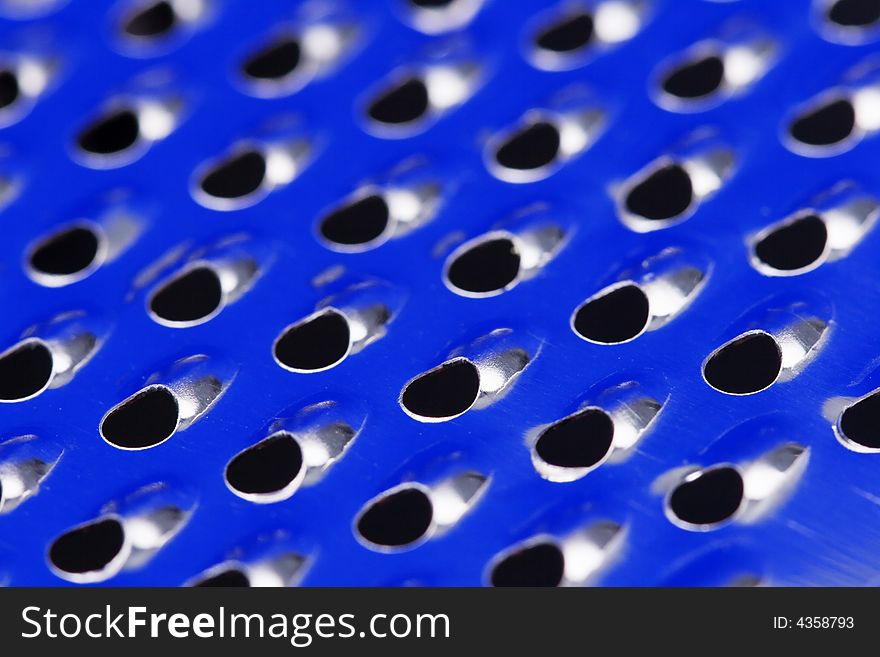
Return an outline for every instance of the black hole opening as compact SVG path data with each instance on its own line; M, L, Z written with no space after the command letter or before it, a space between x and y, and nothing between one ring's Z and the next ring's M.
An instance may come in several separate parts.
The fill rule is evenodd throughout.
M347 354L350 342L350 330L346 318L339 312L327 310L311 319L293 326L284 332L275 345L274 351L276 359L285 366L294 370L313 371L330 367L341 361Z
M211 267L201 266L192 269L168 282L154 294L150 301L150 311L167 322L190 322L202 319L214 312L220 307L222 300L222 286L216 273Z
M765 333L753 333L738 338L724 346L707 360L704 369L704 377L709 384L720 391L731 394L747 394L761 391L774 383L781 370L781 351L774 338Z
M301 56L301 48L299 42L293 38L286 38L275 42L248 58L243 65L243 69L246 75L259 80L278 80L286 77L295 71L300 62Z
M839 0L831 6L827 17L833 22L846 27L866 27L878 22L880 18L880 0Z
M510 238L496 238L479 243L456 257L448 267L447 278L454 287L472 293L485 293L503 290L515 280L519 273L521 260L518 250Z
M875 393L857 402L843 411L839 424L840 431L846 439L870 449L880 449L880 393Z
M235 199L244 197L258 190L264 179L266 171L266 164L264 156L258 151L250 150L230 158L219 164L203 177L201 184L201 189L210 196L223 199Z
M228 569L200 580L192 586L197 587L236 587L238 588L250 586L250 581L247 575L239 569Z
M673 218L685 212L690 206L693 200L693 189L690 177L683 167L671 163L656 170L632 188L628 193L625 200L626 208L629 212L649 220L664 220Z
M303 465L302 450L294 437L288 434L278 434L260 442L235 456L228 464L226 470L226 478L231 487L240 493L253 495L270 494L282 490L295 480Z
M129 35L142 38L154 38L167 34L176 24L176 15L170 2L164 0L153 3L135 12L124 22L123 29Z
M418 8L427 9L443 9L453 5L460 0L409 0L412 5Z
M569 53L580 49L588 45L593 35L593 19L589 14L583 13L568 17L548 27L537 36L536 43L539 48L557 53Z
M573 326L576 333L589 340L605 344L615 344L629 340L639 335L646 327L649 317L649 302L647 297L638 285L626 284L591 300L579 308L574 317Z
M432 503L425 493L415 488L407 488L386 496L372 504L359 518L357 524L358 533L367 541L376 545L392 547L398 547L410 544L422 538L430 527L433 517Z
M323 219L320 225L320 232L323 237L333 243L350 246L366 244L378 238L387 229L389 218L389 209L383 197L377 194L373 194L347 204L332 212Z
M614 434L614 425L608 414L598 409L589 409L553 424L542 433L535 446L537 454L542 460L551 465L567 468L585 468L594 466L606 456L611 447Z
M491 575L491 584L496 587L556 587L561 583L564 572L564 557L560 549L555 545L548 543L540 543L516 551L506 557L493 568Z
M712 55L696 61L689 62L672 71L664 80L662 84L664 91L671 95L685 99L694 99L706 96L716 91L722 83L724 72L723 60L718 55Z
M437 368L421 375L407 385L402 394L401 402L405 409L414 415L421 417L438 419L454 417L466 411L474 403L479 393L479 373L475 365L467 360L461 359L444 364Z
M821 107L811 110L797 118L790 126L790 134L796 140L807 145L820 146L829 146L845 140L851 133L855 125L855 111L849 100L839 99Z
M531 170L540 168L553 162L557 156L560 144L560 136L556 127L551 123L543 121L533 124L519 131L509 138L497 151L495 156L498 164L505 168L517 170Z
M178 406L175 397L167 388L159 386L142 391L129 398L109 413L101 423L101 434L110 443L121 448L136 449L152 447L166 440L175 432L178 420Z
M385 92L369 106L368 111L369 116L376 121L387 124L404 124L418 120L427 112L429 104L428 91L423 81L417 78L412 78Z
M8 107L14 103L18 99L20 91L17 77L15 73L9 70L0 70L0 109Z
M710 525L722 522L734 515L739 508L743 498L744 487L742 478L737 470L731 467L720 467L705 471L693 480L679 484L670 496L669 505L673 514L683 522L695 525Z
M124 151L136 143L139 136L139 123L136 114L130 110L122 110L99 119L88 127L79 135L77 143L82 150L97 155L110 155Z
M0 358L0 400L9 402L23 400L41 391L49 382L52 376L53 360L52 353L44 344L37 342L28 342L15 347Z
M819 216L810 215L798 219L771 232L755 245L755 252L760 261L772 268L783 271L793 271L812 265L821 257L824 252L827 240L827 230L825 224Z
M94 263L100 244L99 236L93 231L84 227L73 227L52 236L37 246L30 255L30 265L34 270L43 274L55 276L73 275L86 269Z
M55 568L65 573L78 574L90 573L102 570L118 555L124 544L124 530L120 522L114 519L106 519L91 523L62 534L52 544L49 551L49 559Z

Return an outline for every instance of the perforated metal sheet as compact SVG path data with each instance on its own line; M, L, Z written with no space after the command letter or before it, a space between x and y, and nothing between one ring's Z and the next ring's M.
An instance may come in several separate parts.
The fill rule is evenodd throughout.
M564 538L604 520L622 527L602 569L583 581L612 585L725 584L746 576L770 584L871 584L880 572L880 499L876 455L848 450L833 434L841 398L859 398L877 387L878 231L870 232L848 252L800 276L768 277L749 264L749 244L755 233L803 208L822 206L827 190L852 180L867 194L880 195L875 102L869 96L857 117L866 134L844 152L808 157L786 143L786 127L802 105L829 89L846 87L875 64L876 41L832 37L820 10L809 2L653 0L642 5L637 33L617 43L594 43L565 70L543 70L530 55L533 31L562 7L539 1L487 1L457 29L429 35L413 28L406 3L212 2L172 36L153 45L129 44L118 25L132 4L86 1L28 3L4 1L0 48L8 63L23 55L48 64L46 85L4 121L0 170L8 182L0 252L2 348L15 345L27 329L73 310L98 338L98 350L70 379L25 401L0 404L3 439L33 435L49 461L64 451L35 494L0 518L0 575L12 585L65 585L48 564L47 548L61 533L110 511L129 518L130 495L153 483L191 512L175 536L143 563L130 560L105 584L178 586L217 564L265 551L291 551L307 559L298 579L303 585L481 585L494 556L536 535ZM355 440L319 481L276 503L260 504L235 496L224 483L224 467L234 455L269 434L274 420L328 399L364 421ZM686 531L666 518L662 485L684 465L744 464L787 442L808 448L805 470L759 513L708 531ZM634 381L663 407L631 451L572 482L548 482L534 467L527 442L536 430L602 398L602 391ZM597 292L670 247L679 250L707 276L699 293L673 320L622 345L600 345L581 340L570 327L572 311ZM398 396L409 379L444 362L452 352L501 327L531 361L502 395L447 422L423 423L403 413ZM765 321L772 308L789 308L828 323L811 361L757 395L728 396L707 385L700 372L704 359L725 341ZM365 502L408 480L429 484L466 470L488 477L483 493L459 521L411 550L389 553L369 549L356 539L353 524ZM199 354L225 391L197 420L156 447L135 451L116 449L98 433L104 414L183 358ZM364 280L387 282L374 294L393 311L383 335L325 372L286 371L273 360L273 343L285 327L311 314L322 300ZM461 297L444 284L444 261L459 245L500 225L515 225L531 207L565 233L556 254L503 294L486 298ZM733 154L729 177L685 219L645 233L622 220L616 204L622 184L661 156L702 154L707 143ZM440 185L439 205L433 218L374 248L351 254L331 250L318 237L316 222L362 186L406 179L412 175ZM232 236L248 236L238 247L257 265L258 275L210 321L184 328L161 325L146 310L150 290L199 251ZM764 76L691 112L664 108L656 95L660 70L696 43L764 36L776 45ZM487 166L486 150L533 109L596 110L603 119L566 161L540 180L510 183ZM297 89L263 98L239 76L242 59L287 23L305 29L324 16L353 29L345 52ZM310 143L309 158L282 160L277 187L246 207L220 210L193 194L195 175L238 143L290 143ZM445 83L438 103L453 103L416 130L397 134L369 128L366 103L393 76L423 65L463 63L475 66L472 94ZM78 281L52 288L28 275L25 256L35 241L85 217L117 236L106 261ZM152 125L161 138L112 162L84 159L75 142L84 125L118 99L172 100L171 132L164 113ZM606 27L609 42L627 31L619 18ZM306 164L291 182L283 163Z

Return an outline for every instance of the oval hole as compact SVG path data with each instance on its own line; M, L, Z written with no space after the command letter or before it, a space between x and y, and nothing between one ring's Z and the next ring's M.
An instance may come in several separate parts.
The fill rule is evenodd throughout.
M139 138L140 132L138 117L132 110L125 109L110 114L99 119L82 131L77 140L78 145L82 150L95 155L111 155L124 151L135 144Z
M197 587L250 587L250 582L249 577L239 569L231 568L199 580L192 586Z
M855 125L855 111L850 101L846 99L839 99L811 110L803 114L793 121L790 127L790 133L793 139L810 146L828 146L841 142L850 136Z
M572 325L575 332L581 337L589 341L604 344L617 344L631 340L638 336L647 328L649 317L649 300L640 287L634 284L626 284L593 298L578 308L573 317Z
M368 109L368 115L375 121L386 124L398 125L413 122L419 119L427 112L429 105L428 91L423 81L417 78L411 78L388 90L371 103Z
M678 485L672 492L668 501L668 509L678 520L686 525L707 529L730 518L739 510L744 494L744 485L742 477L734 467L724 466L699 472Z
M266 171L266 162L264 156L257 150L248 150L227 159L210 170L201 180L200 187L205 194L219 199L238 199L249 195L257 191L263 183Z
M35 272L44 276L59 277L70 277L85 271L95 263L101 242L99 236L92 230L86 227L76 226L57 233L49 237L37 245L32 251L29 258L30 268Z
M875 392L845 409L839 419L839 429L842 437L846 440L871 450L880 450L880 393Z
M109 411L102 421L100 427L100 433L107 442L122 449L143 449L157 446L172 436L176 430L179 419L179 410L177 400L170 390L163 386L152 386L141 391L130 397Z
M809 267L818 261L824 255L827 242L827 230L824 221L816 215L808 215L785 224L773 230L755 244L755 254L761 263L774 270L789 272L800 270Z
M300 62L302 53L298 40L291 38L283 38L272 43L268 46L249 57L242 65L242 69L246 75L257 80L276 81L287 77L295 71Z
M409 0L410 4L416 7L426 9L443 9L451 6L460 1L458 0Z
M46 389L52 378L54 366L52 352L46 345L41 342L31 340L23 342L13 347L0 356L0 401L7 402L23 401L32 397Z
M4 109L10 106L19 98L20 90L17 76L12 70L4 69L0 71L0 109Z
M362 513L357 522L357 532L365 541L376 546L397 548L409 545L424 537L431 526L433 518L433 506L427 495L417 488L405 488L384 496L369 505Z
M520 130L507 139L497 150L495 156L496 162L504 168L523 171L538 169L551 164L555 159L558 153L560 145L560 134L555 125L546 121L541 121L532 124Z
M303 466L303 455L298 441L289 433L279 433L265 439L237 454L226 466L225 476L227 484L236 495L254 501L273 502L288 498L294 493L302 478Z
M832 22L845 27L867 27L880 21L880 3L876 0L838 0L829 8L828 17Z
M693 189L690 177L682 166L675 164L670 164L657 169L628 191L625 201L626 209L631 213L650 220L666 220L679 216L689 208L693 200Z
M482 241L460 253L454 255L447 268L446 278L455 291L482 295L503 292L517 280L520 271L521 257L513 240L509 238L495 238Z
M564 573L565 562L563 554L559 547L551 543L538 543L515 551L506 556L493 567L490 580L493 587L556 587L561 583Z
M610 451L614 435L614 424L609 415L602 410L593 408L581 412L552 424L540 436L535 445L535 453L545 463L556 467L578 469L592 468L602 461Z
M378 194L373 194L351 202L330 213L321 221L320 232L323 238L332 243L345 246L366 245L376 240L385 232L389 222L389 208L383 197Z
M727 343L711 355L704 365L703 374L708 384L721 392L736 395L752 394L766 389L775 382L781 371L781 351L775 339L769 334L762 332L756 332L741 336Z
M400 402L405 411L416 419L428 421L435 421L451 419L467 411L474 403L479 395L480 385L479 371L471 361L462 358L445 363L415 378L404 387Z
M715 92L720 86L724 77L724 62L718 55L712 55L698 60L685 63L674 70L663 80L662 87L665 92L673 96L684 99L695 99L707 96Z
M102 574L120 553L125 543L125 531L120 521L110 518L92 522L69 531L58 537L50 546L48 556L51 565L62 576L75 576L94 575L94 580L106 579L116 573L110 572Z
M350 350L351 336L348 322L344 315L332 309L328 309L301 322L288 327L276 341L274 347L275 360L284 368L299 372L314 372L324 370L336 365L346 357Z
M223 294L220 280L213 268L206 266L198 266L187 271L163 285L150 299L149 308L152 314L164 323L175 325L183 324L188 325L211 317L222 306Z
M153 38L161 36L171 31L176 22L176 14L170 2L164 0L144 6L131 14L124 23L123 30L131 36L142 38Z
M539 33L536 39L536 45L540 48L555 53L569 53L582 49L588 45L593 35L593 18L585 12L565 17L565 18L549 26Z

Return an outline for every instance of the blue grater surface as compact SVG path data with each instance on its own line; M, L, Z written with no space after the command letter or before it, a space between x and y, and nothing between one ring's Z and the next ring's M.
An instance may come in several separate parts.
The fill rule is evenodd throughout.
M1 449L0 579L9 584L177 585L235 567L256 584L476 586L491 581L494 567L522 546L555 545L565 559L563 583L719 585L744 581L788 585L876 585L880 571L880 483L872 447L849 442L836 425L843 410L879 386L880 231L871 231L871 197L880 197L876 29L834 26L826 3L686 0L551 2L458 0L453 8L418 9L401 0L366 3L178 0L155 10L153 29L171 12L174 25L157 37L126 35L122 26L145 7L137 2L0 0L0 65L18 76L18 97L0 112L3 241L0 245L0 348L50 349L52 371L38 395L0 405ZM347 445L332 464L299 444L314 466L291 496L236 495L223 478L229 459L276 431L307 436L317 416L340 422ZM652 419L584 476L533 460L535 436L586 406L606 413L634 393ZM703 361L727 341L754 330L766 331L782 349L783 369L767 389L748 395L724 394L703 380ZM650 329L621 344L590 343L572 329L572 315L588 298L623 281L634 281L649 296ZM170 390L180 418L173 436L147 449L121 449L101 437L104 414L149 384ZM273 346L286 328L327 307L341 309L354 347L334 366L307 373L275 362ZM447 421L430 422L400 406L406 383L452 358L477 365L480 393L472 408ZM819 264L780 277L749 259L761 232L808 208L825 220L828 241ZM357 535L365 504L392 489L426 491L434 507L431 525L408 549L382 548ZM224 306L206 321L160 322L150 315L149 300L168 278L206 261L222 276ZM519 275L498 294L461 294L447 284L452 259L489 232L520 250ZM318 228L322 217L374 189L401 189L398 224L367 245L330 245ZM719 463L738 468L745 492L718 524L681 522L671 507L675 492ZM645 220L626 210L626 194L643 178L669 162L689 162L694 204L669 219ZM103 566L78 575L52 564L50 545L65 532L102 517L124 533L85 550L111 550ZM676 100L660 93L664 73L704 51L728 55L725 87L706 99ZM91 265L59 277L29 270L29 253L74 224L101 238ZM262 153L267 170L257 191L239 200L205 196L198 184L217 162L249 149ZM790 123L842 94L856 110L851 137L825 148L792 142ZM495 153L521 126L543 121L560 134L555 160L537 171L499 167ZM380 126L368 116L373 98L414 74L426 82L428 112L416 122ZM241 63L286 30L300 39L300 69L282 83L246 79ZM81 131L98 118L128 108L139 122L141 137L115 155L83 153ZM573 10L590 13L594 33L586 47L565 55L535 51L535 35ZM676 270L700 280L668 317L658 307ZM40 368L31 361L0 369L13 388ZM301 359L318 360L333 331L325 327ZM855 229L847 204L853 197L867 209ZM67 241L49 259L57 264L78 247ZM635 407L614 424L618 442ZM465 381L446 392L469 396ZM195 293L182 313L206 300ZM537 156L532 146L510 158ZM162 419L152 409L140 424Z

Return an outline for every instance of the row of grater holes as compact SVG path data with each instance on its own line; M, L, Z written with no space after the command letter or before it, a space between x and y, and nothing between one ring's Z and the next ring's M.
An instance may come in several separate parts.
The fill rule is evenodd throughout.
M681 215L693 202L693 191L688 174L679 165L667 165L657 169L630 190L626 198L626 209L646 219L661 221ZM390 221L388 205L381 195L373 194L348 204L329 214L320 224L320 233L328 242L341 246L368 245L386 231ZM58 234L45 242L32 254L31 265L35 271L51 275L72 276L92 266L98 251L99 239L85 228L76 228ZM261 185L266 174L266 160L259 151L250 151L236 155L205 175L200 188L211 197L234 198L253 193ZM559 149L559 132L551 123L539 122L523 129L498 148L496 158L501 165L515 168L544 167ZM850 134L855 116L848 101L839 100L794 121L790 131L805 143L826 144ZM94 153L108 153L130 146L137 138L137 116L126 109L81 133L79 141L81 147ZM694 89L686 90L678 76L686 71L679 71L668 80L682 95L695 95ZM475 287L487 290L492 283L480 282ZM702 85L689 74L690 84ZM393 94L383 99L382 104L390 103ZM705 67L700 63L697 67L701 72ZM466 284L455 286L467 290ZM792 268L784 263L780 268Z
M683 215L694 203L694 194L690 177L679 164L664 164L631 186L625 198L626 210L648 221L664 222ZM369 248L379 243L379 238L388 231L391 220L388 204L380 193L373 193L346 202L323 218L319 225L319 233L327 243L349 249L354 246ZM100 237L83 226L54 234L40 243L30 256L30 268L39 274L78 280L78 275L94 265L100 249ZM240 198L254 193L263 185L266 174L266 157L258 150L249 150L226 160L205 175L200 182L201 191L211 197L226 199ZM497 149L495 157L502 166L527 169L545 167L559 149L559 133L552 123L538 122L524 128ZM837 100L797 118L791 125L791 134L804 143L824 146L846 138L854 127L854 112L848 100ZM136 115L127 109L82 132L79 139L80 147L95 153L107 153L129 146L137 140L138 124ZM793 269L808 266L785 260L793 250L782 248L781 234L759 246L758 255L767 264L778 269ZM498 280L476 281L453 286L468 291L479 291L503 288L503 274ZM805 236L810 229L807 222L800 222L786 230L786 236L793 238ZM821 235L809 236L812 241L807 251L821 253ZM482 250L487 254L491 245L486 244ZM462 259L461 268L467 269L466 259ZM806 254L794 260L809 260ZM512 262L515 256L501 256ZM458 273L455 268L449 272L454 276Z
M536 447L541 458L557 467L572 468L590 467L602 460L607 453L611 434L608 430L608 416L601 412L591 411L561 421L543 433ZM756 363L762 367L750 367L747 373L750 377L764 377L763 369L767 369L768 381L777 377L780 365L779 347L768 334L759 333L731 346L728 353L722 353L707 365L705 376L716 388L727 385L719 382L737 368L738 363ZM706 476L702 482L719 506L706 509L704 505L688 512L687 499L707 499L704 494L689 497L684 491L670 499L673 511L680 519L702 524L721 522L737 510L741 496L735 491L742 487L739 475L732 470ZM159 404L163 396L159 393L140 400L149 403L138 409L129 409L138 419L109 417L102 431L108 435L116 433L113 423L134 424L150 433L154 430L160 434L170 433L176 420L170 411L174 403ZM459 409L451 407L468 401L456 401L459 395L475 387L474 367L463 362L458 367L441 370L443 381L430 383L432 404L436 405L438 396L451 406L443 413L457 414ZM497 566L499 574L492 576L492 581L498 585L506 581L530 582L534 576L535 559L541 555L558 559L558 547L548 543L535 553L531 547L522 555L508 557L514 564L504 561ZM867 400L844 415L843 424L849 438L867 446L876 444L876 437L869 427L876 414L868 407L877 406L874 400ZM283 465L292 467L291 472L281 467L281 461L272 458L273 468L268 468L261 458L249 465L256 466L260 473L260 485L269 485L262 477L269 470L283 483L296 476L297 464L290 460ZM404 539L397 533L384 538L366 529L371 543L382 545L395 545ZM230 474L230 485L247 489L253 473L241 472ZM403 403L412 405L415 411L422 413L416 391L407 389L403 395ZM408 531L415 532L426 520L422 514L406 524ZM515 562L527 570L517 580L513 573ZM313 337L321 340L320 347L325 348L326 331L318 331ZM768 385L764 381L746 384L760 389ZM167 416L168 429L156 428L156 423L161 425ZM393 523L388 531L403 531ZM118 431L129 432L128 426L122 426Z
M57 537L50 546L47 556L54 572L71 581L103 581L115 575L125 542L125 526L118 518L107 517L77 527ZM434 522L434 507L426 492L414 487L404 487L364 508L355 525L357 536L382 551L386 549L400 549L415 545L426 538ZM555 539L545 538L530 541L503 552L490 561L486 576L487 583L493 586L558 586L563 582L565 554ZM674 513L700 520L710 517L718 522L735 514L742 501L743 483L741 476L734 468L724 466L707 471L698 479L680 485L671 495L669 505ZM211 569L191 582L194 586L250 586L250 579L245 569L230 565L218 571ZM708 498L717 500L713 509L704 501Z
M714 351L702 365L704 381L716 390L732 395L746 395L761 392L776 383L783 372L782 347L778 338L762 330L745 333ZM401 392L401 405L408 414L422 421L444 421L461 415L473 406L480 392L479 374L475 365L467 359L456 359L424 373L406 385ZM275 344L274 357L285 369L305 373L325 370L341 362L350 348L350 330L345 317L337 311L318 314L314 319L285 330ZM26 339L0 354L0 402L20 402L33 398L47 389L54 374L54 356L50 347L41 340ZM143 439L137 439L136 448L155 446L169 437L178 423L175 400L163 405L160 399L171 394L160 387L131 399L107 417L102 432L111 443L124 446L114 435L130 435L137 420L145 423ZM114 420L128 414L133 416L123 422L124 431L111 430ZM168 426L167 430L155 428L154 423ZM609 322L620 322L614 316Z
M365 546L380 552L414 548L436 533L435 513L446 513L434 508L435 502L427 488L419 484L405 484L386 491L364 505L353 526L356 535ZM736 466L721 464L698 471L683 479L669 492L664 503L666 510L679 525L704 531L722 526L740 512L744 503L744 477ZM227 486L243 492L241 496L274 494L298 486L303 465L302 449L294 437L281 432L238 455L226 467ZM72 529L58 537L47 554L56 572L68 579L97 573L116 561L123 542L118 535L125 531L119 519L103 518ZM560 583L561 575L553 575L559 568L549 566L560 559L561 550L553 540L530 541L493 560L487 580L494 585L555 585ZM613 429L608 418L593 410L587 410L549 428L545 433L569 434L569 439L583 440L583 431L593 432L599 442L608 443ZM283 495L271 501L287 499ZM594 450L596 458L601 450Z
M513 240L503 237L485 240L451 259L446 271L447 284L456 292L481 295L500 292L510 288L520 276L520 255ZM611 344L628 341L644 330L647 320L647 298L635 284L620 287L583 305L574 316L572 325L576 333L593 342ZM755 245L754 253L760 264L776 271L796 273L807 270L824 255L828 237L827 230L821 218L811 214L784 225L768 234ZM149 300L152 315L169 322L197 322L213 315L223 301L218 274L209 267L196 267L163 287ZM664 164L630 186L624 204L626 210L650 220L664 220L686 211L695 200L689 174L679 165ZM100 236L88 228L75 227L40 243L31 254L30 267L38 273L77 279L76 275L92 267L100 249ZM368 226L368 239L373 239L376 232L384 230L389 220L389 207L381 196L373 194L330 213L320 224L325 237L333 236L349 244ZM281 363L296 369L307 370L323 369L340 361L344 354L346 339L344 328L330 332L337 344L316 352L308 340L319 332L314 324L296 326L296 332L304 337L298 340L293 333L280 341L275 355ZM298 357L284 355L311 352L320 357L321 363L300 367L290 363ZM314 322L333 329L345 323L332 315L320 315ZM250 156L237 157L237 164Z
M677 164L660 168L631 189L626 199L627 209L649 220L665 220L680 214L691 204L693 193L688 175ZM95 266L101 239L87 228L76 227L50 237L31 254L30 267L36 273L77 280L79 274ZM518 256L502 240L482 245L453 263L448 272L453 289L476 292L505 288L516 276ZM389 222L388 206L380 195L373 194L345 206L330 214L320 223L320 233L328 242L346 246L374 242L387 229ZM201 183L202 190L212 197L231 198L252 193L261 185L266 173L266 161L260 152L250 151L236 156L205 176ZM550 122L532 124L497 149L496 158L503 166L530 168L545 166L559 149L559 132ZM807 143L825 144L850 133L854 120L851 104L841 99L792 123L791 133ZM123 110L80 134L79 143L84 150L105 154L129 147L137 140L138 118L132 111ZM789 226L785 235L794 239L813 239L804 249L791 248L781 235L770 236L758 248L758 256L771 267L790 270L797 267L783 260L796 253L795 259L809 261L808 253L821 253L821 236L807 235L809 221ZM719 73L711 58L675 72L663 84L685 98L704 94ZM175 305L166 311L176 317L180 310L191 319L206 316L220 301L219 287L208 269L190 272L187 280L180 282L180 290L200 289L204 302L201 308L187 310ZM278 57L292 59L294 66L298 55L289 44L277 44L245 63L245 70L253 74L279 73L286 69L277 62ZM410 107L412 84L408 82L375 104L378 114L383 114L397 106ZM562 46L553 36L561 38L557 31L567 34L579 25L584 29L588 27L584 21L572 19L573 23L556 26L538 38L545 45ZM479 265L479 257L497 256L488 266ZM162 297L158 297L154 312L163 317ZM174 296L170 289L164 299Z
M85 225L75 225L41 238L29 249L26 268L36 281L54 286L65 285L82 279L101 265L101 254L107 249L106 238L98 229ZM521 256L512 238L491 235L487 239L473 243L465 252L457 252L446 266L446 280L453 291L467 295L489 295L509 289L520 277ZM690 176L680 164L662 164L646 175L627 184L621 211L648 221L656 221L659 227L691 210L696 202ZM795 273L804 272L819 262L826 250L828 231L820 217L810 213L778 227L764 236L754 247L754 255L762 270ZM388 201L378 189L345 202L324 216L318 224L323 239L348 247L358 244L368 247L394 227ZM218 297L218 291L209 294L207 287L219 287L210 281L210 272L192 272L191 277L202 279L203 296Z
M559 131L550 123L535 124L497 151L496 156L500 164L516 169L531 169L547 165L556 155L559 145ZM381 123L392 124L410 123L422 119L429 108L428 91L423 80L413 76L377 98L366 110L371 118ZM791 134L796 139L810 145L827 145L844 140L853 129L855 119L851 102L841 99L802 118L791 126ZM717 54L705 54L698 59L687 62L666 76L660 85L668 94L684 99L704 98L719 89L724 73L724 63ZM124 108L100 120L80 134L78 144L85 152L101 155L117 154L133 146L139 138L138 116L132 111ZM303 59L300 45L295 37L287 37L250 56L242 65L242 71L248 77L259 80L281 80L293 75ZM537 47L560 53L575 51L588 46L592 35L593 23L590 14L576 12L539 32L535 39ZM262 180L266 162L259 162L259 154L236 158L234 175L222 175L218 172L213 180L204 180L203 185L214 188L224 198L252 193ZM129 17L123 29L135 37L151 37L161 35L174 27L176 20L176 5L193 4L179 0L174 2L148 3ZM880 20L880 5L874 0L840 0L829 8L828 18L844 26L870 25ZM0 111L12 105L21 96L20 86L14 70L0 70ZM456 2L430 3L433 8Z
M435 514L443 514L427 488L419 484L405 484L389 490L364 504L353 525L353 530L363 545L380 552L413 549L437 533ZM701 531L711 530L722 526L740 514L746 501L743 474L735 465L720 464L694 472L681 480L667 495L663 506L675 524ZM100 581L116 573L110 569L110 564L117 561L122 548L125 529L120 518L106 517L81 525L62 534L50 546L48 557L56 573L73 581ZM490 561L486 576L487 582L494 586L555 586L563 583L564 552L559 542L550 536L540 536L503 551ZM294 439L277 437L265 441L263 471L268 470L281 486L290 475L278 462L303 459ZM229 581L225 577L215 582L216 569L211 569L204 575L196 578L193 583L198 586L234 585L247 587L249 580L246 574ZM264 487L264 477L253 478L251 474L238 473L238 479Z
M125 16L120 28L128 35L137 38L160 38L166 36L182 23L191 22L198 18L200 2L161 0L157 2L146 2ZM554 52L569 52L583 48L589 44L594 32L594 16L583 10L572 12L545 27L535 39L538 46ZM853 28L866 28L875 25L880 19L880 5L874 0L833 0L827 3L826 17L829 22L842 27ZM409 4L416 10L426 10L454 12L469 3L477 8L480 3L472 0L409 0ZM181 15L180 8L191 7Z
M749 331L721 346L706 359L702 367L703 376L707 384L721 392L732 395L748 395L763 391L778 381L782 371L782 343L787 339L785 335L778 337L764 331ZM469 411L481 396L481 370L469 358L457 357L421 374L402 386L400 404L403 410L414 419L425 422L439 422L451 420ZM153 386L138 393L110 411L102 422L101 433L111 444L128 449L143 449L161 444L175 432L180 419L176 397L164 386ZM5 401L16 401L9 393L20 394L25 386L32 385L31 377L42 377L37 384L44 387L52 366L52 354L45 345L27 344L0 359ZM319 324L308 336L295 336L302 341L296 347L305 351L312 345L316 351L326 351L337 329ZM578 466L563 463L542 455L545 447L550 455L554 450L553 445L567 445L567 439L556 440L557 436L570 434L552 432L538 441L537 450L545 461L564 467L590 467L607 454L607 444L595 461ZM870 441L848 436L852 442L871 447ZM23 377L19 368L28 365L28 375Z
M646 318L646 299L636 286L625 286L580 308L573 324L577 333L596 342L613 343L625 341L642 331ZM485 242L452 262L448 274L453 289L481 292L505 288L518 275L519 257L512 242L503 239ZM220 304L222 295L217 277L209 268L198 268L191 271L155 295L151 302L152 313L173 321L192 321L214 312ZM808 217L770 235L757 245L756 251L762 262L781 269L805 267L822 252L826 238L822 221ZM666 218L682 211L691 201L690 181L681 167L667 166L658 170L631 190L626 202L627 208L649 218ZM32 254L31 265L35 270L50 274L70 275L89 267L97 255L100 239L86 228L76 228L59 235L41 246ZM387 207L379 197L374 196L332 214L321 225L326 237L334 224L338 239L352 243L351 235L345 232L344 225L364 223L364 212L368 223L378 226L371 234L387 223ZM277 355L282 362L296 358L284 356L284 346L290 342L293 352L303 348L319 331L310 325L297 328L307 334L302 341L288 340L281 343L282 349ZM253 153L235 159L236 174L239 166L251 174L243 178L257 180L253 170L264 166ZM114 132L120 124L124 133L136 128L136 116L123 114L115 117L109 129ZM208 176L203 183L206 188L224 187L225 178L241 179L225 170ZM99 134L88 130L79 140L97 152L107 150ZM515 140L499 149L499 159L506 160L505 147L521 153L534 151L530 143L516 146ZM548 125L541 123L515 139L531 139L547 132ZM313 368L320 369L341 359L336 355L342 347L323 349L328 361ZM320 316L321 324L337 325L330 316ZM186 299L195 299L198 307L186 306ZM343 336L333 342L341 344L346 341ZM341 219L340 213L347 215L348 222ZM343 335L341 329L330 333ZM682 95L694 95L681 89ZM793 126L794 133L803 127Z
M496 157L500 165L514 169L533 169L545 166L559 153L559 129L550 122L540 122L530 126L498 149ZM367 113L376 122L392 125L412 123L424 118L430 107L429 93L424 80L417 76L404 80L382 94L368 106ZM666 74L660 85L664 91L680 99L703 99L720 89L724 74L724 62L717 53L703 53L698 59L688 61ZM134 146L139 139L140 131L137 113L130 109L122 109L100 119L80 134L78 144L83 151L95 155L116 155ZM791 125L791 136L808 145L828 145L842 141L852 132L855 120L852 104L847 100L841 99L802 117ZM271 44L248 58L242 65L242 72L251 79L281 81L294 74L302 59L301 49L295 37L289 36ZM207 193L227 198L243 196L254 192L265 174L265 164L258 153L251 153L226 164L231 169L225 173L215 171L214 178L201 181ZM551 26L536 37L537 46L559 52L585 47L589 40L592 29L588 13L567 17L563 23ZM0 70L0 110L13 105L20 96L20 86L14 69ZM147 23L154 24L156 15L168 18L169 2L159 2L144 15L150 17ZM572 32L579 30L583 32L578 39ZM831 16L839 16L832 8Z

